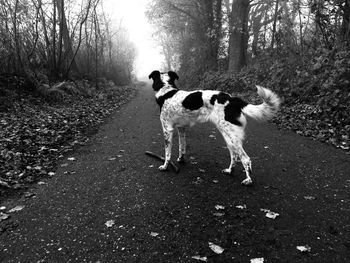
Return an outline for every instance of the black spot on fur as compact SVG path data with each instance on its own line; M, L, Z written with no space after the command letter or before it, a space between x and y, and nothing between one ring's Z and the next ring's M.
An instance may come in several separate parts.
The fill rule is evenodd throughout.
M154 81L152 87L154 90L154 91L158 91L166 85L160 80L156 80L158 81Z
M160 79L160 72L158 70L154 70L149 76L149 79L153 78L151 79L155 80Z
M231 96L229 94L221 92L222 93L217 94L212 96L210 100L210 102L213 106L215 104L215 100L216 101L221 104L224 104L231 99Z
M177 89L173 89L175 90L171 90L163 95L156 99L157 103L160 107L160 109L161 109L165 101L166 100L174 96L178 91Z
M156 91L160 90L165 84L162 82L160 72L156 70L154 71L149 75L149 79L153 78L153 83L152 88Z
M183 100L182 104L184 107L185 108L191 110L197 110L203 106L202 92L198 91L190 94Z
M225 116L225 120L235 125L241 126L242 125L239 121L238 119L240 116L242 112L242 108L243 108L248 105L248 104L241 99L239 98L230 98L229 103L230 104L226 105L224 110Z
M174 81L179 79L179 77L176 72L170 71L169 70L168 75L170 79L168 82L169 82L169 84L175 85Z

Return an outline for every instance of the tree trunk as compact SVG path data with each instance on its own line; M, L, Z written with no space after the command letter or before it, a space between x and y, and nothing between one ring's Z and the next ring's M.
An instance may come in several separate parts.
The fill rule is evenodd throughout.
M299 23L299 28L300 40L300 44L301 54L303 54L303 28L302 17L301 8L301 4L300 0L298 0L298 7Z
M71 59L66 72L65 76L68 77L69 75L69 73L75 61L75 58L80 48L82 40L82 32L83 26L86 22L89 15L89 13L91 5L91 0L89 0L87 5L87 9L84 17L80 23L79 31L79 35L77 47L73 56Z
M214 27L215 37L214 45L215 57L216 62L215 65L215 70L219 69L218 68L218 64L220 48L220 45L222 37L222 0L216 0L215 5L216 3L215 10L215 23Z
M342 41L345 41L348 45L350 41L350 0L345 0L345 4L343 8L343 18L341 31L341 35Z
M57 24L56 15L56 0L53 0L53 18L52 35L52 65L51 70L52 68L51 75L55 78L57 78L58 74L57 70L56 55L56 22Z
M19 2L20 1L16 0L15 5L14 15L13 20L13 25L15 44L16 56L15 71L18 72L23 72L23 65L21 56L20 43L18 30L17 15Z
M273 49L274 48L275 36L276 31L277 17L278 10L279 0L276 0L275 5L274 19L272 32L271 43L271 49Z
M206 65L209 70L217 70L217 66L218 52L220 38L221 28L221 0L203 0L205 15L205 22L206 32L202 35L205 36L206 44L205 48L206 52L205 56L207 61ZM217 31L219 26L220 32Z
M231 25L230 26L229 49L229 71L237 73L247 64L246 57L248 42L248 17L250 6L249 0L233 0L230 16Z
M64 55L62 59L62 46L60 46L59 54L59 61L61 65L59 66L63 65L63 69L61 66L61 73L65 73L68 67L68 62L67 58L73 58L74 56L72 47L72 43L70 37L65 14L64 5L64 0L57 0L57 7L60 23L60 37L63 42L64 50ZM74 59L71 63L71 69L76 72L78 72L78 68Z
M98 6L95 6L94 9L94 13L93 22L94 26L95 44L95 85L97 89L98 87L98 29L98 25L96 7Z

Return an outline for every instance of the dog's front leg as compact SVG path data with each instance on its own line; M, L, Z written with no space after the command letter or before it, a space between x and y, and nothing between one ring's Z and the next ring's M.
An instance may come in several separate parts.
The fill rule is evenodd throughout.
M185 162L184 157L186 153L186 141L185 128L183 127L178 127L179 145L179 156L176 162L183 163Z
M159 171L160 169L162 171L167 170L171 157L172 142L173 132L173 127L162 123L163 129L164 138L165 150L165 160L164 164L159 167Z

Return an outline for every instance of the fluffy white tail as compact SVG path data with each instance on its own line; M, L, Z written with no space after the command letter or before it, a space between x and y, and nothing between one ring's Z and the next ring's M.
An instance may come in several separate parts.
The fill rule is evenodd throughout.
M257 91L258 95L262 98L264 102L263 103L259 105L255 105L249 104L245 107L242 110L243 113L257 120L261 121L265 121L271 119L276 114L279 109L280 103L280 98L275 93L268 89L257 85Z

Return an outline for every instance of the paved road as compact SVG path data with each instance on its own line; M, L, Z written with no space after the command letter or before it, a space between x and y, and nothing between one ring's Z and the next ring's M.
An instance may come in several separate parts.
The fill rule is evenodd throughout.
M6 230L0 233L0 262L203 262L206 258L207 262L249 262L254 258L264 258L266 262L350 262L350 157L336 149L286 131L280 131L270 124L249 123L245 147L253 162L253 172L255 183L251 188L239 185L245 175L239 165L234 176L221 175L220 171L228 165L229 155L223 140L211 125L196 126L188 134L188 155L192 158L182 167L179 174L157 171L160 162L143 154L147 149L163 155L163 142L159 120L159 110L156 105L150 85L141 88L136 97L114 114L86 146L80 148L62 161L55 177L31 190L36 197L13 200L6 206L25 205L24 209L11 214L11 218L6 221ZM210 242L225 249L222 254L217 254L208 247ZM262 209L268 209L280 215L274 219L270 219ZM310 246L311 252L300 252L296 246ZM68 161L68 157L74 157L76 161ZM218 204L225 209L215 209ZM200 256L203 261L191 257Z

